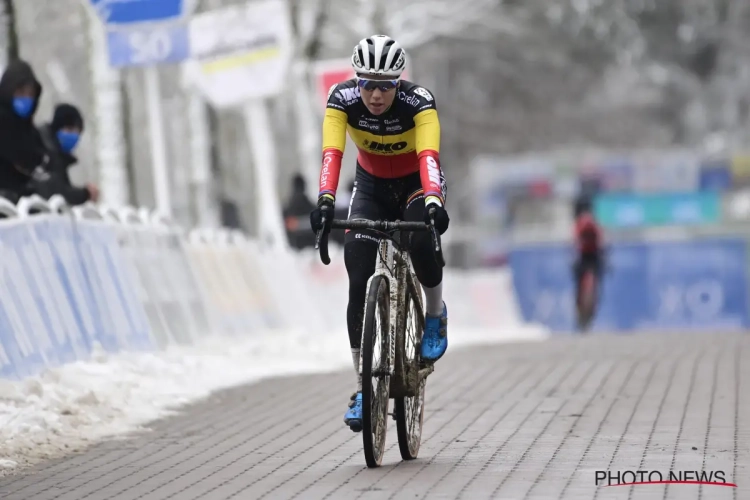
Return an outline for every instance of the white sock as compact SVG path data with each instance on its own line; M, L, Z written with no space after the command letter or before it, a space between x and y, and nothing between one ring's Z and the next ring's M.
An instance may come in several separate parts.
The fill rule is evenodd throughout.
M426 313L431 316L441 316L443 311L442 288L442 282L435 287L429 288L422 285L426 299Z
M356 349L352 348L351 351L352 355L352 359L356 377L357 379L357 390L360 391L362 390L362 381L361 377L359 373L359 369L360 349Z

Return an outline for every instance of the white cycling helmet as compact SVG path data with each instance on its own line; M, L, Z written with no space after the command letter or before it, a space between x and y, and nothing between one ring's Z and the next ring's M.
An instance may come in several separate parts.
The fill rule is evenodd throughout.
M352 66L357 75L378 75L390 77L398 80L406 66L406 54L398 42L385 35L373 35L373 36L363 39L355 46L351 60Z

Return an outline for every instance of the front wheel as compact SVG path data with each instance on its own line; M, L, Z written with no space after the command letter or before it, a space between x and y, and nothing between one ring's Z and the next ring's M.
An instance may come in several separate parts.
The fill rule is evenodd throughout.
M400 453L403 460L412 460L417 458L420 447L424 415L424 409L426 378L419 377L419 344L424 328L424 322L415 303L415 298L412 291L408 290L405 296L406 298L404 324L402 334L397 336L397 359L402 361L404 368L404 375L410 386L416 386L412 392L413 396L400 397L394 398L395 406L395 418L397 425L397 433Z
M366 303L362 341L362 392L363 442L365 458L368 467L377 467L381 464L385 449L389 396L390 373L389 350L390 297L388 282L383 276L378 275L372 278Z

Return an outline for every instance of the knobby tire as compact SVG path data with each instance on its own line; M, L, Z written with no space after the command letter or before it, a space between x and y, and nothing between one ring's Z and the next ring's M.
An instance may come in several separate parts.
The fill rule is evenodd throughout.
M383 276L378 275L372 279L366 303L362 344L362 390L363 442L365 458L368 467L379 467L384 456L387 425L390 375L381 375L376 391L373 387L373 370L384 373L388 370L389 348L388 336L389 334L390 298L388 282ZM381 358L378 366L374 366L373 360L376 343L380 345ZM379 315L379 326L376 319Z

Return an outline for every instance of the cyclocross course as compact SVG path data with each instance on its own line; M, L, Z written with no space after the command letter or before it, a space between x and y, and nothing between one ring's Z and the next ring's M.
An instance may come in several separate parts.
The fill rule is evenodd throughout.
M541 343L496 345L449 350L429 379L422 446L417 461L401 462L393 420L389 421L388 449L380 469L365 468L361 435L350 432L341 421L352 389L352 372L274 379L222 392L173 418L155 423L151 432L126 440L106 442L79 455L41 465L20 475L0 479L0 497L4 500L146 500L304 499L466 498L557 499L663 498L685 500L695 498L750 499L750 337L746 334L678 334L557 338ZM703 471L738 486L683 484L606 486L596 476L609 472L613 484L618 474L628 483L649 478L631 477L633 471L646 471L654 481L658 470L666 481L671 470L682 479L698 479L692 471Z

